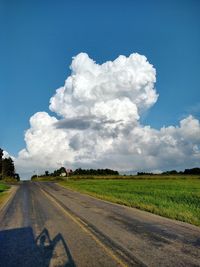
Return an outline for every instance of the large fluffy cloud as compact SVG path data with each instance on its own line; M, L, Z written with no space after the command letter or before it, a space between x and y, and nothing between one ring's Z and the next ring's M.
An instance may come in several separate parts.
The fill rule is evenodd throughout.
M57 90L55 96L52 97L50 101L50 109L63 117L68 118L79 116L93 116L103 119L126 120L138 120L139 114L143 110L147 109L155 103L157 99L157 95L154 89L155 77L155 70L145 57L138 54L133 54L128 57L120 56L113 62L109 61L101 65L97 64L84 53L81 53L73 59L71 66L71 76L69 76L65 82L65 85Z
M140 116L156 102L158 97L154 85L156 81L156 72L152 65L147 61L146 57L135 53L128 57L120 56L112 62L108 61L101 65L97 64L85 53L81 53L72 59L71 74L67 79L63 87L57 89L55 94L50 100L50 108L59 118L53 117L44 112L38 112L30 118L30 128L25 133L26 148L21 151L16 161L18 168L27 172L31 171L36 168L43 170L48 168L52 169L63 165L71 167L107 167L122 170L151 170L192 166L199 163L200 155L200 125L198 120L190 116L181 121L179 126L164 127L159 130L153 129L149 126L140 125Z

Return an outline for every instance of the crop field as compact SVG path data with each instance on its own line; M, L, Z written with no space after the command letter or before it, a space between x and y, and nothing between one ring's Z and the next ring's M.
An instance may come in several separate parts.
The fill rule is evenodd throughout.
M148 177L129 179L72 179L68 181L62 181L60 184L74 190L116 203L121 204L151 212L162 216L186 222L200 226L200 177L196 176L190 177L168 177L168 179L156 176L156 178Z

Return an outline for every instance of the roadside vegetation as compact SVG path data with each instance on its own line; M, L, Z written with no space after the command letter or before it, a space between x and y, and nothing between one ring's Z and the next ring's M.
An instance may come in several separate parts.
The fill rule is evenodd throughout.
M7 190L8 188L9 190L9 186L5 184L0 183L0 194L1 194Z
M0 207L1 205L7 196L7 191L10 187L8 185L1 183L0 184Z
M186 222L200 226L200 175L143 175L139 176L119 176L118 179L107 179L105 176L104 179L94 179L81 179L76 177L72 177L68 180L58 182L62 185L62 186L106 200L116 203L137 208L157 214L166 217Z

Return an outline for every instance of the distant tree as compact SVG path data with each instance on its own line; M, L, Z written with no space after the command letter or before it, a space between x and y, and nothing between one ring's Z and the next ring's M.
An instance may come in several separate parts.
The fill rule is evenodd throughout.
M62 167L59 169L54 171L51 175L52 176L59 176L63 173L66 173L66 169L63 167Z
M15 175L15 168L14 163L11 157L3 159L2 164L2 176L4 177L8 176L10 177L14 177Z
M10 177L15 178L18 182L20 179L19 174L15 173L15 169L14 162L11 157L7 158L3 158L3 149L0 148L0 180L3 179L5 178L3 177Z
M33 180L37 178L37 175L33 175L31 178L31 180Z
M195 175L196 174L200 174L200 168L194 168L190 169L184 169L186 170L182 173L186 174L190 174Z
M100 175L104 176L109 175L119 175L118 171L116 171L109 169L83 169L80 168L76 169L73 173L73 175Z
M162 174L167 175L177 175L175 174L184 175L199 175L200 173L200 168L196 168L198 167L190 169L186 169L183 171L179 171L179 172L175 170L167 171L162 173Z
M175 170L170 170L172 171L168 171L161 173L164 175L172 175L181 174Z
M49 171L45 171L45 176L49 176Z
M141 176L142 175L154 175L151 171L150 173L148 172L137 172L137 175Z

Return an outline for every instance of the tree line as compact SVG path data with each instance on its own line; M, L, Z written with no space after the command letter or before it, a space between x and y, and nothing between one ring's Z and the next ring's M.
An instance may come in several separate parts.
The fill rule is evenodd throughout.
M12 178L17 180L18 181L20 180L19 173L18 175L15 171L15 167L14 162L11 157L5 158L3 158L3 149L0 148L0 180L2 180L8 178Z
M117 171L110 169L83 169L80 168L76 169L73 173L73 175L104 175L102 176L106 175L104 176L109 175L119 175L118 171Z
M77 168L77 169L73 171L70 169L67 171L64 167L58 168L60 169L54 170L51 174L49 171L45 171L45 173L41 175L34 175L30 178L33 179L34 179L38 177L45 177L49 176L53 177L64 176L65 174L65 176L82 175L80 176L89 175L105 176L112 175L119 175L118 171L117 171L110 169L87 169Z
M185 169L184 171L180 171L172 170L163 172L160 174L158 175L200 175L200 168L195 167L197 168ZM155 175L154 173L150 172L138 172L137 175Z

